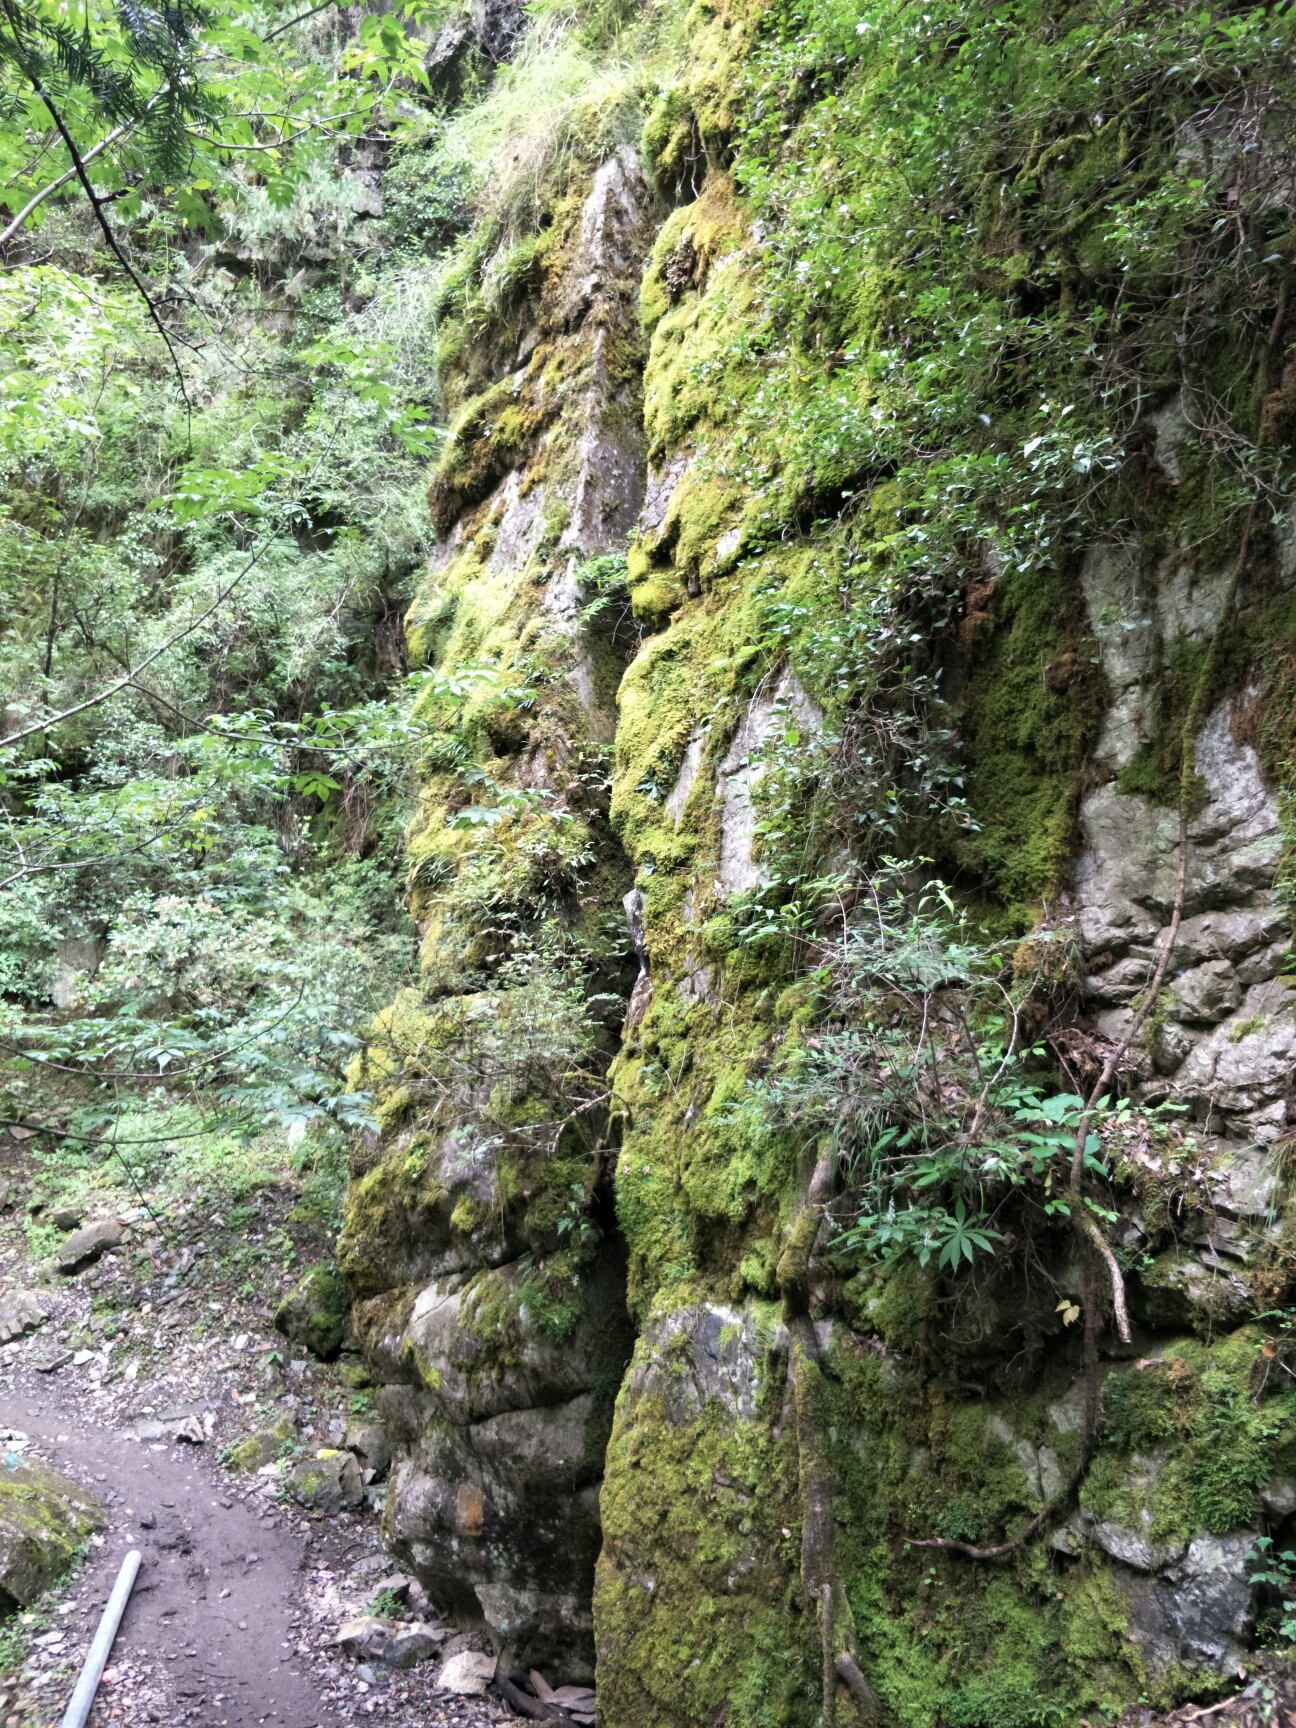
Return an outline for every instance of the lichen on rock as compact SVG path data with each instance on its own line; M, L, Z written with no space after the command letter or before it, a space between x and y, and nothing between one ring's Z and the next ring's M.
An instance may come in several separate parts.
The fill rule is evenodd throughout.
M446 352L452 428L429 489L440 546L408 621L433 735L410 841L410 900L423 932L422 981L377 1018L354 1081L375 1094L381 1132L357 1151L339 1257L393 1447L387 1534L436 1597L492 1629L505 1663L558 1651L576 1675L597 1667L602 1717L619 1728L872 1722L975 1728L1095 1719L1217 1692L1267 1622L1249 1570L1255 1543L1292 1516L1290 1368L1272 1320L1296 1295L1285 1151L1290 1136L1293 538L1263 420L1290 337L1286 292L1240 255L1216 272L1197 201L1230 197L1182 70L1194 25L1176 8L1144 40L1152 84L1080 8L1060 35L1025 13L1007 29L993 127L968 135L991 74L922 21L809 16L786 6L693 9L693 50L663 73L638 152L618 138L551 197L529 250L524 327L483 303ZM1276 250L1296 204L1279 138L1263 120L1235 187ZM1146 130L1134 189L1129 124L1078 106L1080 41ZM1248 347L1187 341L1180 294L1219 332L1246 324ZM1248 36L1252 53L1290 111L1286 76Z

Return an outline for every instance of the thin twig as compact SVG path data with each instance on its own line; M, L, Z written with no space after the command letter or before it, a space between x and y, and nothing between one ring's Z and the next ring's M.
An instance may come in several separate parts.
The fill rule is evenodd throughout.
M74 171L90 203L97 222L109 246L129 279L146 304L151 320L161 336L169 354L175 372L191 430L192 422L192 406L171 334L161 317L153 298L129 261L103 211L102 204L91 183L82 157L58 109L36 75L28 68L24 67L33 89L48 111L72 160Z
M1000 986L1001 991L1009 1003L1013 1019L1012 1033L1007 1051L992 1077L985 1083L976 1106L971 1124L965 1136L965 1144L970 1147L975 1143L981 1127L991 1095L996 1091L1003 1076L1014 1059L1019 1044L1021 1020L1019 1007L1012 999L1011 995Z
M1180 1715L1180 1721L1185 1722L1196 1721L1216 1714L1222 1710L1238 1703L1239 1698L1245 1698L1247 1694L1243 1693L1224 1698L1211 1705L1197 1707Z
M1084 1482L1095 1450L1095 1441L1091 1436L1086 1442L1080 1465L1068 1480L1061 1492L1047 1503L1011 1541L983 1547L962 1540L949 1538L905 1539L906 1545L914 1548L956 1552L979 1561L993 1560L1010 1556L1032 1540L1066 1509Z
M172 635L123 676L93 696L54 715L45 717L0 738L0 750L9 749L26 738L45 731L101 704L134 684L141 673L181 641L191 635L213 616L266 553L273 541L268 535L236 575L218 593L214 600L187 625Z
M342 3L342 0L320 0L320 3L297 15L264 35L262 41L268 42L321 12Z

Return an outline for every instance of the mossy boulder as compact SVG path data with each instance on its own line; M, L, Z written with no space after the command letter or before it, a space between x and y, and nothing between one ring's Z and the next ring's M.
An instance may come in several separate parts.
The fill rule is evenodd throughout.
M1101 1440L1071 1515L1003 1566L969 1565L962 1555L911 1548L904 1539L938 1537L987 1545L1010 1538L1048 1503L1058 1505L1081 1457L1085 1386L1073 1340L1032 1385L975 1396L874 1334L821 1323L822 1392L835 1491L836 1547L863 1648L888 1720L914 1728L1090 1719L1140 1692L1159 1707L1218 1686L1243 1658L1257 1607L1247 1568L1267 1506L1283 1507L1296 1397L1273 1387L1260 1404L1253 1398L1264 1335L1250 1327L1208 1344L1189 1337L1110 1369L1104 1384ZM798 1460L789 1421L788 1336L772 1303L691 1303L647 1319L619 1398L602 1494L604 1541L594 1597L603 1709L624 1724L693 1723L727 1709L726 1722L810 1724L818 1719L816 1627L801 1595Z
M778 1419L785 1399L787 1336L773 1307L756 1303L739 1309L699 1303L652 1319L641 1335L618 1403L602 1498L604 1544L596 1576L594 1611L599 1660L600 1709L612 1720L629 1724L775 1721L807 1728L817 1717L815 1628L796 1601L793 1585L799 1561L798 1472L794 1425Z
M384 1533L396 1556L418 1576L433 1601L451 1614L483 1614L520 1663L550 1661L569 1677L592 1678L590 1596L600 1540L599 1493L612 1401L630 1349L622 1265L608 1248L583 1266L562 1253L542 1263L530 1259L427 1285L410 1307L378 1300L359 1304L356 1328L386 1381L378 1400L394 1453Z
M312 1458L300 1459L287 1473L287 1490L292 1499L306 1508L332 1516L359 1508L363 1500L363 1476L359 1462L352 1452L327 1449Z
M346 1334L349 1318L349 1298L344 1284L333 1265L321 1264L310 1269L278 1306L275 1316L275 1326L290 1342L298 1344L322 1360L331 1362L340 1354Z
M291 1418L285 1416L272 1426L258 1430L229 1446L224 1452L222 1461L232 1470L244 1472L256 1471L274 1462L280 1455L285 1444L294 1438L295 1428Z
M104 1506L94 1494L62 1475L32 1462L7 1471L0 1468L0 1612L9 1612L32 1603L67 1570L82 1543L105 1521Z

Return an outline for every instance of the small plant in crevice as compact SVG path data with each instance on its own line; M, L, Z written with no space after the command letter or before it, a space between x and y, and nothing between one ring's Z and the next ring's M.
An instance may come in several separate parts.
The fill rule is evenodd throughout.
M1069 1219L1072 1201L1066 1172L1086 1101L1068 1088L1046 1043L1050 1025L1047 1000L1031 977L1013 977L1011 947L980 933L943 884L925 880L919 864L887 858L872 874L861 873L839 900L836 930L805 943L810 983L819 1007L803 1030L787 1041L771 1073L754 1088L753 1107L829 1152L841 1187L834 1250L884 1259L910 1254L953 1273L994 1252L1031 1215L1042 1228ZM1122 1100L1095 1114L1085 1136L1084 1169L1093 1182L1107 1184L1111 1173L1103 1138L1131 1112Z
M1261 1587L1270 1597L1270 1610L1262 1615L1262 1622L1272 1641L1287 1644L1296 1643L1296 1550L1278 1549L1272 1536L1262 1536L1257 1538L1248 1557L1250 1567L1249 1580L1253 1587Z
M380 1619L400 1619L404 1612L404 1605L401 1595L395 1590L388 1588L379 1592L370 1605L369 1612Z

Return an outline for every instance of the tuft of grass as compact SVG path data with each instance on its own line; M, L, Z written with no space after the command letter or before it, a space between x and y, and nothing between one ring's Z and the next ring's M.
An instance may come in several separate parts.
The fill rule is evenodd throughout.
M477 246L486 240L491 252L507 251L536 230L547 205L566 190L577 172L637 136L646 84L644 64L634 59L603 60L581 41L567 20L550 16L535 20L512 63L502 68L484 99L450 119L434 152L442 174L459 170L470 176L479 218Z

